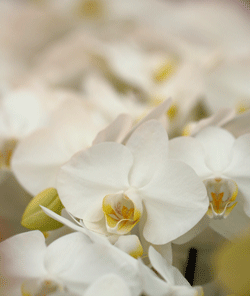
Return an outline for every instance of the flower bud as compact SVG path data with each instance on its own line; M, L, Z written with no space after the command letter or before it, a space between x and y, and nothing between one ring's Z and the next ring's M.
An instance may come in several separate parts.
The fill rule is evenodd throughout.
M47 188L33 198L28 205L23 215L22 219L21 224L25 227L32 230L49 231L57 229L63 226L61 223L51 218L44 213L40 206L41 205L51 210L60 215L62 210L64 207L61 202L58 195L56 188Z

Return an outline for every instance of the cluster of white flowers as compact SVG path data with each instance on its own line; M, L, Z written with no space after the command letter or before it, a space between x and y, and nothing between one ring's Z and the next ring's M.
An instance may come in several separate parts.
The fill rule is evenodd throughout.
M218 273L213 268L211 256L203 255L218 249L225 240L231 242L249 232L250 220L250 16L241 1L153 0L19 0L0 1L0 59L2 67L0 75L0 296L186 296L229 295L234 291L224 291ZM196 250L197 258L193 258L190 250Z

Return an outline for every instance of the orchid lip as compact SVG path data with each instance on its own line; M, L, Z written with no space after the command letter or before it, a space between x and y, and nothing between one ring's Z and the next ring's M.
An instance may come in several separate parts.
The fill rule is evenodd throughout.
M234 202L237 196L238 192L238 187L235 181L230 179L226 179L217 177L215 178L207 179L203 181L207 189L207 193L209 198L209 206L207 214L210 218L219 219L227 218L235 206L236 206L237 202Z
M104 12L104 9L102 1L96 0L88 0L86 1L80 1L79 5L76 8L76 12L79 17L93 18L97 18L101 17Z
M121 234L126 234L130 232L135 225L140 221L141 213L136 207L132 200L123 192L118 192L120 193L114 194L106 195L103 200L102 208L105 216L106 221L106 225L108 232L112 233Z
M166 59L153 73L152 78L155 83L160 83L164 82L170 78L175 72L177 67L177 62L176 60Z

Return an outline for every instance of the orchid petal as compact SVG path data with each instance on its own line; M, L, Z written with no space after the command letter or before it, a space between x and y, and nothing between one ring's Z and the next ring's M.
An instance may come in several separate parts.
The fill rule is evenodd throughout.
M112 87L111 84L100 75L95 73L90 73L84 80L84 84L83 86L86 93L93 103L97 105L99 109L101 109L105 116L109 120L114 120L118 114L123 113L128 113L130 108L127 108L125 102L126 98L122 98Z
M40 206L45 213L50 217L63 224L76 231L77 231L81 232L86 233L84 228L79 226L67 219L59 215L47 208L40 205Z
M92 222L99 221L102 217L101 212L90 220L88 212L93 210L90 206L101 209L102 199L108 194L116 193L127 188L128 188L128 174L131 168L133 162L133 158L129 150L121 144L108 142L95 145L85 151L82 151L73 156L71 160L62 167L58 176L58 190L60 198L65 207L70 213L79 218L84 218L87 214L89 219L85 219Z
M149 255L150 261L155 270L164 278L166 282L172 285L183 285L190 286L189 282L183 276L178 269L173 266L166 260L151 246L149 248Z
M164 278L166 282L172 285L176 284L175 283L174 276L173 277L172 267L168 262L168 261L163 258L151 245L149 248L149 249L148 253L150 261L154 269Z
M131 136L128 141L126 145L130 150L134 157L134 164L130 173L130 185L139 188L144 186L150 181L156 170L158 170L158 166L162 164L167 158L168 148L168 138L167 134L165 130L159 122L155 120L151 120L139 126Z
M174 160L169 160L168 163L155 173L151 182L139 190L143 197L143 202L145 206L147 214L147 220L143 232L145 239L154 244L164 244L173 240L184 234L198 223L207 211L209 202L207 196L206 188L192 169L184 163Z
M224 170L229 164L231 155L231 150L233 146L235 139L229 132L223 129L216 127L208 127L200 132L194 137L203 145L205 152L205 161L208 168L215 172L220 172Z
M90 237L93 242L105 244L109 244L109 242L106 237L100 235L83 227L79 226L67 219L63 217L44 207L40 205L40 206L47 215L68 227L74 230L85 234L89 237Z
M191 229L183 235L178 238L172 242L175 244L180 244L180 245L192 240L194 238L200 234L201 232L207 228L211 220L207 215L203 215L205 216Z
M92 123L86 110L86 106L80 101L71 99L73 100L66 100L57 111L54 113L53 122L50 127L35 132L21 141L15 150L12 159L11 166L14 173L18 180L31 194L35 195L49 187L55 187L57 174L59 169L64 163L70 159L72 155L90 145L97 128L94 128Z
M123 140L122 143L125 144L136 129L144 123L150 120L155 119L159 119L166 113L170 106L172 102L173 101L169 98L164 101L155 108L136 124L130 131Z
M242 194L245 201L244 209L247 215L250 216L250 196L249 192L250 186L249 188L250 176L250 134L247 134L240 137L236 140L234 145L232 149L232 161L228 167L223 173L225 176L229 177L237 183L240 193Z
M193 168L197 174L198 175L202 178L204 178L208 176L212 173L210 169L206 166L205 159L205 151L202 145L197 139L190 137L178 137L169 141L169 158L176 159L184 162Z
M42 100L38 96L33 93L29 91L24 89L19 89L21 90L11 92L2 98L1 99L1 107L0 126L1 136L13 137L18 139L27 135L34 131L37 128L42 126L45 122L45 117L46 113L42 105Z
M133 123L132 117L126 114L121 114L106 128L98 133L92 144L95 145L102 142L106 142L109 141L114 142L121 143L124 138L128 133L132 126L132 121Z
M44 261L45 266L48 272L52 274L60 274L65 272L69 272L70 269L74 269L73 258L77 257L80 253L84 251L85 246L92 243L91 239L86 235L79 232L75 232L70 234L63 236L55 241L47 247L47 250Z
M120 277L114 274L108 274L101 277L97 280L88 288L84 294L84 296L94 296L98 295L107 296L113 295L120 296L131 296L132 294L129 289L127 283Z
M22 281L26 278L33 278L42 276L46 273L43 262L44 256L46 249L45 239L43 235L40 231L29 231L31 232L22 233L14 236L6 240L0 244L1 264L2 274L9 278L13 278L13 280Z
M153 296L162 296L171 295L171 286L164 281L157 277L155 273L141 262L142 261L138 261L139 268L142 282L143 290L146 294L146 295Z
M122 250L131 256L135 258L142 256L143 252L143 251L139 238L135 235L127 235L123 236L120 236L114 245L115 246Z
M99 278L109 273L113 273L122 278L127 284L133 295L138 295L141 289L138 279L138 273L136 265L136 260L122 251L110 244L101 244L93 242L91 239L82 233L77 232L65 236L57 240L48 246L48 251L46 258L46 265L49 270L60 274L60 279L65 281L72 292L77 292L81 291L81 287L89 285L95 282Z

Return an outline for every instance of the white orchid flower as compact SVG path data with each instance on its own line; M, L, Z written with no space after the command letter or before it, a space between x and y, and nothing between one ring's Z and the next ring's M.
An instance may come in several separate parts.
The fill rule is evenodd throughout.
M230 2L223 0L219 2L208 1L210 2L193 2L189 1L184 3L169 2L168 10L172 17L166 17L166 13L162 13L162 17L157 21L161 28L167 28L167 32L170 31L179 36L183 40L187 41L190 45L194 45L199 48L204 50L204 52L211 51L215 48L219 49L224 55L226 59L241 57L249 55L249 19L247 11L241 8L239 4L235 2ZM200 56L198 55L192 54L194 59Z
M2 223L7 226L8 231L3 231L0 240L6 239L9 236L25 230L20 223L23 212L31 198L31 196L24 190L13 176L11 168L11 162L14 151L22 139L45 125L49 119L51 110L57 108L61 101L53 96L44 98L43 95L46 92L37 92L33 89L25 88L19 88L19 89L8 91L0 99L0 199L1 203L0 214Z
M58 11L47 10L45 6L37 6L29 1L21 2L10 1L8 2L1 2L0 7L1 5L1 26L3 30L0 34L0 42L1 52L9 52L9 55L18 60L20 59L26 62L30 62L34 55L48 43L60 36L64 33L67 32L70 27L70 23L59 15ZM22 22L22 31L18 33L15 29Z
M102 47L101 41L94 35L83 29L78 29L71 32L45 48L46 49L37 56L34 65L31 80L34 76L44 81L49 85L53 87L56 86L76 88L80 85L84 74L96 68L93 63L93 56L99 52Z
M57 94L48 92L48 91L42 88L38 90L30 88L20 88L8 92L2 97L0 99L0 147L1 154L0 159L0 165L2 169L9 169L13 152L18 142L35 131L45 126L50 121L51 112L59 107L64 100L64 98L60 98Z
M98 30L102 30L103 26L107 31L107 25L113 26L115 22L116 26L122 25L126 28L129 23L133 24L136 22L148 21L150 22L155 20L155 15L167 6L160 2L152 0L130 0L126 1L118 0L77 0L73 1L67 0L52 0L48 3L51 10L59 11L66 17L79 24L83 23L87 27L97 27ZM154 16L152 19L150 13Z
M52 110L56 109L63 100L56 95L49 92L42 88L38 91L30 88L20 88L15 90L9 91L2 97L0 99L0 182L1 192L0 196L1 204L0 215L3 220L7 224L9 229L7 238L9 236L25 230L20 223L23 212L31 198L31 196L24 190L13 176L11 166L12 157L15 149L23 139L35 131L45 126L49 121ZM5 234L0 239L6 239Z
M8 92L6 95L1 98L0 103L1 120L0 125L1 137L8 138L12 137L18 139L26 136L38 128L45 124L46 116L46 111L43 100L37 94L33 92L28 89L20 89ZM26 107L29 106L29 108Z
M93 293L102 294L102 289L117 291L119 286L124 287L124 293L120 291L121 296L133 296L140 295L141 289L141 284L139 280L137 264L135 259L109 244L102 244L94 242L87 236L81 233L77 232L59 238L48 246L46 246L44 237L42 233L38 231L23 233L10 238L0 244L1 268L2 283L0 289L2 295L16 296L27 295L33 296L38 295L51 295L52 292L62 293L67 292L78 295L93 295Z
M238 113L242 113L250 108L250 102L249 98L250 90L249 84L250 74L249 65L250 67L250 60L247 56L247 58L242 58L235 60L231 60L222 62L215 66L210 69L208 69L204 77L205 85L206 102L212 112L216 112L220 108L230 107L235 109ZM249 53L250 51L250 45L249 47Z
M203 82L203 95L211 112L215 112L220 108L230 107L235 108L249 107L249 79L250 75L249 66L249 54L250 50L249 29L249 17L246 11L240 8L238 4L233 1L229 2L224 0L219 2L215 2L211 1L207 2L201 1L197 2L189 1L180 4L175 2L169 2L164 13L158 15L158 20L155 20L156 27L160 30L164 30L164 34L162 34L162 39L167 39L167 34L177 35L184 45L182 53L189 61L202 68L200 77Z
M57 187L60 198L67 211L76 217L82 220L86 227L106 235L111 234L121 235L129 233L140 220L143 225L143 236L148 242L159 245L168 243L191 229L203 216L207 210L208 204L205 188L191 168L183 163L168 159L168 138L165 130L157 121L153 120L145 123L138 127L128 140L126 146L116 143L109 142L96 145L84 151L79 152L67 163L60 169L57 181Z
M190 165L196 172L204 183L207 189L207 193L209 200L209 208L207 214L210 218L210 226L216 231L229 238L243 231L246 226L249 225L250 207L249 185L250 177L249 163L250 155L250 135L246 134L236 139L227 131L218 127L208 127L197 134L194 138L190 137L180 137L171 140L169 152L170 158L181 160Z
M148 255L153 268L161 277L160 278L151 270L139 261L138 264L139 264L140 272L142 278L143 292L148 296L200 296L204 295L201 287L192 287L189 283L180 272L178 269L173 266L164 258L150 245Z
M23 82L24 78L32 68L31 66L34 56L48 44L60 36L61 36L71 28L71 23L61 16L59 15L58 11L54 11L47 9L43 6L39 6L35 5L29 1L15 2L17 1L1 1L0 6L0 25L2 29L0 33L0 54L1 64L0 77L1 83L6 82L11 87L19 85ZM16 30L20 25L22 23L22 30Z
M4 96L0 98L0 189L0 197L1 205L0 214L1 218L8 227L8 232L1 236L1 240L5 239L9 236L25 230L20 223L25 208L32 197L21 186L13 175L11 164L14 151L21 142L23 140L31 134L42 128L51 121L51 114L58 108L65 98L61 95L59 91L51 92L41 86L37 89L33 88L21 88L7 92Z
M172 107L167 114L171 125L175 124L172 129L176 129L179 125L183 125L187 117L199 100L204 92L203 80L201 78L201 71L198 66L189 62L185 57L179 56L171 50L170 52L166 45L162 44L153 50L147 50L147 45L150 49L155 44L149 44L142 46L136 39L131 43L111 43L106 45L106 58L112 72L130 85L138 89L144 96L151 106L157 105L167 97L172 97L173 101Z
M145 104L140 103L136 97L131 93L124 95L117 92L109 81L105 78L103 74L97 72L97 71L93 71L85 75L82 82L82 86L83 92L89 101L99 109L102 110L103 115L109 122L117 117L118 114L123 113L128 113L133 119L137 119L141 114L145 113Z

